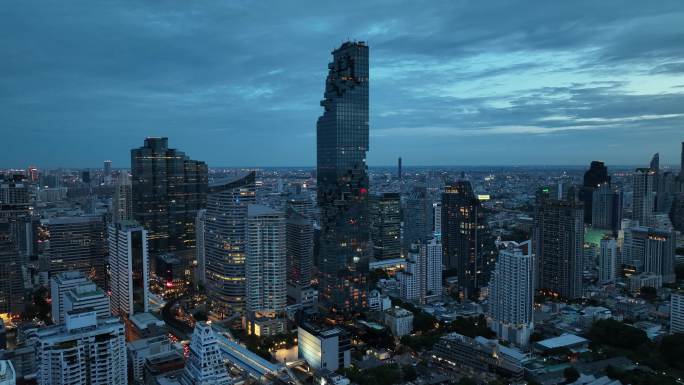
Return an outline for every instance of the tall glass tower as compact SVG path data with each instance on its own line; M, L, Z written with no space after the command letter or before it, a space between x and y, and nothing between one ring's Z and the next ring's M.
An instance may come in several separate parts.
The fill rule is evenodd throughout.
M366 306L366 275L368 260L368 240L369 236L368 211L368 180L366 158L369 142L369 47L363 42L346 42L332 52L333 60L328 66L329 72L327 77L324 98L321 102L324 111L317 123L317 176L318 202L321 213L321 234L319 256L321 279L320 295L323 305L334 314L345 314Z

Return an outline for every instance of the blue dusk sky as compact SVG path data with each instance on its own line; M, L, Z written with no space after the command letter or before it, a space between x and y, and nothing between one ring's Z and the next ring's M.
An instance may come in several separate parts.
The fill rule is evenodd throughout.
M653 153L660 152L662 164L677 164L684 134L684 1L513 1L509 0L481 1L101 1L4 0L0 17L0 167L99 167L105 159L113 160L114 167L130 167L130 148L141 146L145 136L169 136L170 145L213 166L313 166L315 162L315 130L331 50L346 40L364 40L370 45L370 138L369 165L391 165L402 155L405 165L478 165L587 164L595 158L611 164L646 164Z

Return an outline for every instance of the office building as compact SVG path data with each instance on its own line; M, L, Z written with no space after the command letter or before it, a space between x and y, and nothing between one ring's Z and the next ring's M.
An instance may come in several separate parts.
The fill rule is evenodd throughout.
M343 316L357 309L366 307L369 224L368 211L368 192L369 184L366 161L369 142L369 47L362 42L346 42L332 52L333 61L329 63L324 98L321 102L324 111L317 121L317 200L320 210L320 220L321 232L319 249L320 295L325 309L331 313Z
M64 325L53 326L42 328L37 331L36 353L38 364L38 384L43 385L63 384L80 385L128 385L126 348L124 330L124 325L116 318L98 319L96 311L79 311L67 313Z
M194 222L198 211L205 207L208 178L207 166L204 162L192 160L181 151L168 147L168 138L146 138L142 147L131 150L132 194L133 217L149 232L150 253L190 249L195 246Z
M676 233L666 230L640 226L626 229L624 233L623 256L623 263L633 267L638 272L652 273L661 276L664 283L672 283L676 281L674 272L676 241Z
M305 360L313 370L326 370L333 371L350 366L351 362L351 344L349 336L345 331L338 327L332 328L321 327L308 323L302 323L298 328L298 357Z
M422 185L413 186L408 195L403 198L404 202L402 224L403 224L402 243L402 247L404 255L408 254L412 244L425 242L430 238L433 231L433 222L437 219L434 219L432 201L426 187Z
M674 196L677 191L677 182L674 173L667 171L669 172L659 173L657 180L656 194L655 211L658 213L669 213L673 203Z
M591 222L593 228L609 230L616 234L620 228L622 217L622 192L612 187L608 183L598 186L593 192L592 203Z
M673 199L673 203L670 212L670 219L674 229L680 232L684 232L684 192L681 192L674 195Z
M442 292L442 266L443 258L442 254L443 252L442 245L439 239L435 237L420 247L425 248L426 264L425 270L426 272L426 282L425 295L427 299L441 296Z
M426 303L431 299L439 297L442 293L442 247L438 240L434 239L425 244L414 244L409 252L405 262L405 268L396 274L399 285L400 297L407 301L415 301L421 303Z
M205 240L206 232L206 208L198 211L195 222L196 236L196 266L194 274L195 283L204 286L206 285L206 244Z
M405 301L412 301L421 302L421 294L424 281L423 270L422 258L419 247L418 245L414 244L407 256L404 270L398 272L396 276L399 286L399 294L401 299Z
M442 216L441 215L441 202L434 202L433 205L432 213L433 217L433 235L441 239L442 226L441 223Z
M98 318L108 318L112 316L110 306L110 298L105 292L92 282L82 283L72 288L65 292L61 300L63 301L63 314L60 314L58 319L65 320L66 314L70 312L89 310L95 311Z
M160 334L153 336L134 340L128 343L127 344L127 352L131 366L131 370L133 377L134 384L143 384L144 376L145 363L148 359L152 359L159 355L164 355L172 351L173 347L171 342L167 334Z
M223 361L218 340L215 333L207 323L201 321L196 323L192 336L190 344L190 351L183 374L180 379L181 385L228 385L232 384L232 380Z
M371 239L373 246L373 256L376 260L389 259L393 259L401 257L401 208L400 195L397 193L384 193L380 195L371 195L370 200L371 234Z
M64 297L68 291L81 285L86 285L91 283L83 272L77 271L66 271L58 274L50 278L51 308L51 313L53 324L63 324L65 321L65 307Z
M0 360L0 385L16 385L17 378L16 371L15 371L11 361L7 360Z
M534 329L533 315L534 297L534 256L531 249L531 240L520 243L511 241L501 250L489 283L489 316L490 328L496 333L498 338L525 348L529 344L529 339Z
M24 279L23 277L22 258L16 244L12 242L8 223L6 218L0 225L0 313L10 313L16 315L21 314L25 309Z
M656 197L656 192L657 174L654 170L646 168L640 168L635 170L633 177L632 208L632 220L643 226L650 226L653 222L653 215L655 207Z
M134 314L149 311L149 296L150 266L148 252L148 232L135 221L124 221L109 226L109 259L111 275L111 297L113 313L124 317L129 317Z
M105 177L107 177L111 176L112 166L112 161L110 160L105 160L103 166L103 173Z
M102 216L84 216L82 217L60 217L47 219L42 221L45 232L50 235L46 245L47 259L49 276L52 277L62 272L71 271L79 271L83 273L101 287L106 287L105 263L107 255L105 236L106 228Z
M393 336L401 338L400 337L411 334L413 330L413 313L402 308L397 307L393 307L384 312L384 321L392 333Z
M132 187L130 177L126 171L121 171L114 186L114 191L112 199L112 221L115 223L133 219L132 204Z
M670 333L684 333L684 293L678 292L674 292L671 294L670 305Z
M246 307L247 313L246 317L248 334L254 334L260 336L274 335L285 332L285 320L283 314L287 304L286 267L286 223L285 216L282 212L274 210L266 206L253 204L248 206L247 220L246 269L246 286L247 300Z
M397 179L402 180L403 175L402 172L402 158L400 157L398 158L397 175Z
M286 224L287 290L288 296L296 303L302 303L302 292L308 290L311 286L313 267L314 239L314 233L313 222L308 218L289 206L287 212Z
M592 209L593 211L593 196L595 191L599 186L604 185L610 186L610 177L608 174L607 168L603 162L599 161L591 161L590 169L585 172L582 188L580 190L580 199L584 205L584 220L586 224L592 224L593 220Z
M618 270L618 254L617 241L613 238L605 238L600 241L599 268L599 282L602 284L610 284L615 283Z
M441 238L443 250L443 263L448 268L457 268L458 283L465 297L472 297L476 296L480 288L486 285L489 279L489 272L492 267L495 256L491 239L485 228L485 218L479 201L474 193L470 182L464 180L450 183L445 186L441 199L442 213L442 229Z
M582 205L572 201L566 201L547 198L542 198L535 207L533 237L533 252L537 258L536 280L537 288L551 292L567 299L575 299L583 296L583 277L584 263L583 256L584 234L583 216L584 212Z
M233 179L217 181L210 186L208 195L205 228L205 273L207 294L213 308L219 315L223 315L244 310L246 294L245 272L246 246L246 226L248 205L256 202L256 188L255 173L251 172Z

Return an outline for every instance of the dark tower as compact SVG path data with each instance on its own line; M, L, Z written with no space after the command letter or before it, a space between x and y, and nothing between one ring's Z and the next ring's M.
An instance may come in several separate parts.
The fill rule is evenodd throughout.
M206 163L189 159L183 152L168 148L168 138L146 138L143 147L131 150L132 192L133 217L149 231L149 250L153 253L188 249L194 247L195 238L194 223L197 211L205 207L208 176Z
M610 184L610 177L608 174L607 168L602 161L592 161L589 170L586 171L584 175L583 185L580 191L579 197L584 205L584 223L588 224L592 224L592 202L593 192L601 185L606 183Z
M347 42L332 52L333 60L328 66L329 72L326 80L324 98L321 102L324 111L317 123L317 194L321 215L321 233L318 259L321 277L320 295L323 305L332 313L346 313L366 306L366 275L368 260L368 179L366 161L369 139L369 48L364 42Z
M443 263L448 268L457 268L459 286L463 289L466 296L471 297L475 296L481 287L487 284L490 267L493 257L490 253L489 243L490 239L486 231L484 214L479 201L474 194L470 181L460 181L446 184L441 200Z
M398 159L398 163L397 178L400 180L402 180L402 159L400 156Z

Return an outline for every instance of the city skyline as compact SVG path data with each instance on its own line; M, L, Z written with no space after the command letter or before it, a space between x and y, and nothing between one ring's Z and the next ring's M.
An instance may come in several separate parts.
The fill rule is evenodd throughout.
M434 3L428 8L414 2L391 8L381 3L344 6L310 3L301 19L281 18L289 12L285 5L205 4L201 7L128 3L110 4L104 8L83 4L56 7L28 2L12 5L0 18L5 31L0 47L9 59L0 63L2 132L10 145L0 155L2 167L96 167L111 158L114 168L128 167L127 152L146 136L165 136L193 157L216 167L311 166L315 165L315 123L327 54L345 39L368 41L371 47L370 140L369 165L392 165L400 155L406 165L583 165L598 158L613 166L643 163L655 152L661 152L662 164L677 164L681 129L684 124L682 81L681 17L684 9L679 2L660 2L637 8L621 6L625 2L569 4L525 2L477 4ZM226 146L237 141L242 144L225 151Z

